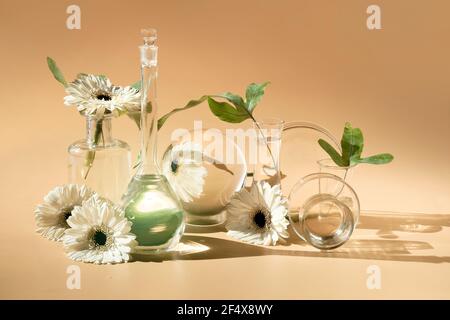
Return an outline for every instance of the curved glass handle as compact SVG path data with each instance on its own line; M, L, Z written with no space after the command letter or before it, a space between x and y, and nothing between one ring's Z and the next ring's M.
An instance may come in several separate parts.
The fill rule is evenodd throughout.
M285 123L284 127L283 132L286 131L294 129L309 129L320 132L321 133L327 136L334 144L337 149L342 152L342 150L339 142L330 131L323 127L317 124L308 122L297 122L293 121L295 122L289 122Z

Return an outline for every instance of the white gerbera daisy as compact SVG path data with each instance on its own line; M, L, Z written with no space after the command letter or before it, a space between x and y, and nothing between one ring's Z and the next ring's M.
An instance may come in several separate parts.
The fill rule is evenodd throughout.
M226 209L227 213L227 219L226 228L230 236L237 239L254 244L261 245L275 245L280 237L287 238L288 236L287 228L289 224L287 217L287 199L282 196L280 185L276 185L272 187L265 181L253 183L250 190L244 189L234 195Z
M126 262L129 260L129 254L136 244L135 240L136 236L130 232L132 223L125 216L123 210L113 204L109 201L105 201L98 197L92 197L81 206L74 209L71 216L67 221L71 228L67 229L63 238L63 243L68 256L73 260L91 263L102 264L108 264Z
M203 191L207 170L203 165L203 155L200 145L192 142L185 142L174 146L173 145L172 149L165 153L162 162L162 170L175 192L183 202L191 202L195 198L200 197Z
M114 116L118 116L124 113L138 111L140 110L140 96L139 91L129 86L125 87L114 86L108 78L101 76L81 74L75 81L69 84L66 88L67 96L63 98L66 105L72 105L76 106L79 112L86 115L96 115L100 118L105 113L110 113Z
M85 186L80 186L73 184L68 184L70 185L59 186L50 191L44 198L44 203L37 206L35 210L35 219L37 227L36 232L40 234L44 237L55 241L59 241L68 227L67 220L71 215L75 207L82 205L82 203L90 198L94 193Z

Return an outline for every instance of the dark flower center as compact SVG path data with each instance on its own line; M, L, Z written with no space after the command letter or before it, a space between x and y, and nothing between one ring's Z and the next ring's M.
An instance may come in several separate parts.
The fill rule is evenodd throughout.
M107 240L107 236L103 231L99 230L96 230L93 236L93 240L96 245L102 246L106 244Z
M176 161L172 161L171 164L171 169L173 173L176 173L179 167L178 163Z
M264 228L265 227L267 223L266 218L266 216L262 210L258 210L255 214L253 218L254 223L260 228Z
M71 215L73 208L74 207L70 207L65 209L64 210L61 215L60 222L61 227L68 228L69 228L69 226L67 222L68 219Z
M111 97L109 95L105 94L104 94L100 93L102 94L97 94L96 97L98 100L109 101L111 100Z
M71 211L66 211L68 212L64 212L64 219L66 222L71 215Z

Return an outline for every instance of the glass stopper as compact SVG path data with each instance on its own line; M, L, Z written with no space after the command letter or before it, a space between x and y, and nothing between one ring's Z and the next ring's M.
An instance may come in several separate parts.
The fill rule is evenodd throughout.
M145 29L141 29L141 36L142 36L144 41L144 45L154 45L157 39L157 33L156 29L152 28L143 28Z

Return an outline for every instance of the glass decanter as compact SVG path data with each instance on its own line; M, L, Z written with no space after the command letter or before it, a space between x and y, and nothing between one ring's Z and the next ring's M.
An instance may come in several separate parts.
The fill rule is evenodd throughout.
M122 199L126 217L133 223L131 231L136 235L138 244L136 253L151 253L169 250L176 246L184 231L185 223L185 214L177 196L173 191L164 175L160 174L156 158L157 124L156 113L157 109L156 94L157 66L157 58L158 48L156 44L157 35L155 29L143 29L141 33L143 37L144 43L140 48L141 58L141 108L140 131L141 141L140 164L136 174L131 180L127 190Z
M69 157L68 161L69 183L80 184L85 184L102 196L116 202L120 201L122 195L125 191L131 175L131 158L130 147L126 142L113 138L111 128L113 115L105 115L99 119L95 116L86 116L86 122L87 134L86 138L77 141L70 145L68 149Z

